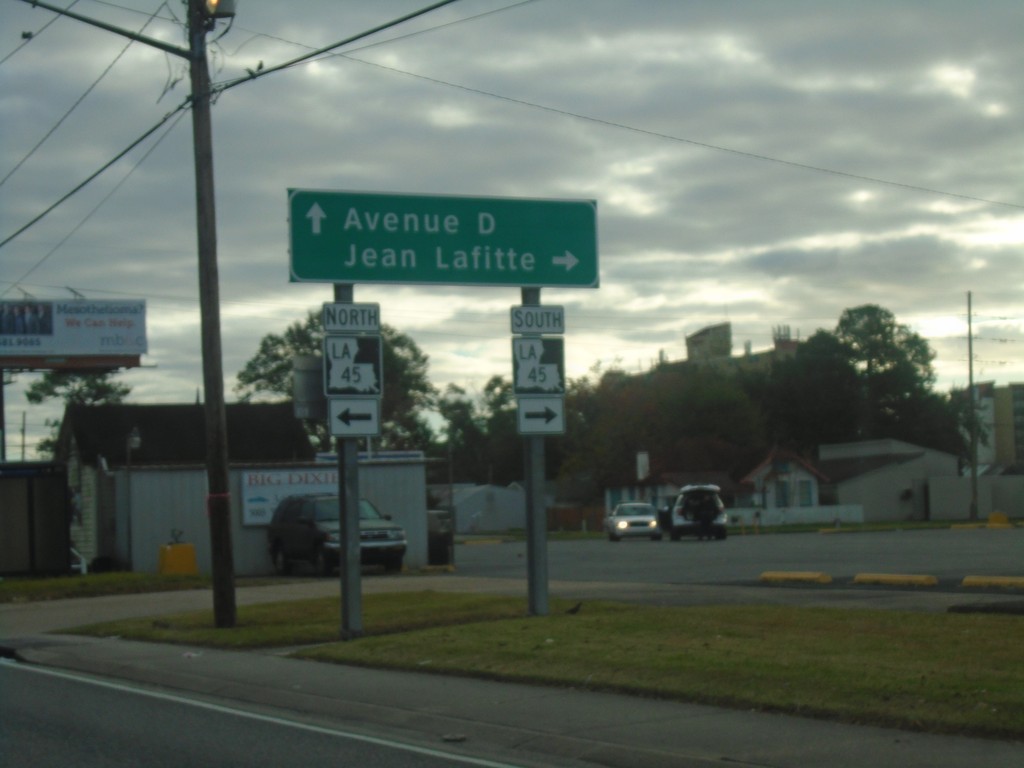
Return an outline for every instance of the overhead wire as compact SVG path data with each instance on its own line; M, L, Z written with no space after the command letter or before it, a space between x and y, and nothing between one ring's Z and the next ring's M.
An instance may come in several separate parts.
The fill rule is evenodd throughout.
M8 60L19 52L31 42L38 38L39 35L60 18L60 16L55 16L47 22L36 32L23 32L22 37L22 43L1 59L0 60L0 65L4 64ZM67 7L68 10L77 4L78 0L73 0Z
M190 96L173 111L164 116L159 122L136 139L112 160L105 164L66 194L26 224L16 230L0 242L1 249L47 216L51 212L71 198L98 176L130 152L136 146L154 133L174 115L191 104ZM265 70L259 75L265 75L295 66L301 62L348 44L371 36L447 5L450 5L460 0L440 0L419 10L405 14L386 23L347 38L331 45L316 49L295 59L285 62L279 66ZM231 85L247 82L252 78L242 78Z
M19 285L36 270L40 267L76 233L83 226L88 222L91 218L128 180L137 169L163 141L170 133L187 112L180 108L174 112L170 113L170 116L176 116L166 129L107 194L57 243L6 290L0 293L0 297L4 296L13 288Z
M170 120L174 115L190 106L191 102L190 98L184 101L173 110L164 115L159 121L97 170L48 207L24 225L0 242L0 249L29 229L115 164Z
M64 122L75 110L92 92L95 88L107 75L133 44L135 40L129 40L126 44L102 72L86 89L71 106L29 151L0 181L0 186L4 185L11 176L21 168L24 164L59 128ZM145 22L137 33L141 35L167 2L163 2Z

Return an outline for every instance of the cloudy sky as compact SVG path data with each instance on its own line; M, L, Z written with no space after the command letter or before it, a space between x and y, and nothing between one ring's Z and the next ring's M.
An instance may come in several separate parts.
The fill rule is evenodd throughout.
M581 376L595 365L643 371L659 357L685 359L685 336L713 323L732 322L734 351L768 349L774 328L787 326L798 339L834 327L844 308L878 303L931 342L941 390L968 382L967 293L973 293L976 381L1024 382L1024 89L1024 6L1017 0L834 3L737 0L463 0L305 63L224 90L213 109L222 325L227 393L264 334L280 331L333 296L330 284L288 282L287 188L598 201L599 289L543 289L541 301L566 307L568 375ZM182 111L87 187L0 249L0 300L69 299L73 290L91 299L146 299L149 345L144 368L124 373L133 402L194 402L201 378L191 118ZM183 60L14 0L0 0L0 240L6 239L175 110L189 94ZM411 336L430 357L432 382L477 391L492 374L511 375L509 307L521 301L516 288L356 285L356 301L380 303L383 320ZM239 0L237 19L210 32L213 79L222 84L346 39L428 5L427 0ZM181 0L77 0L75 12L184 46ZM5 390L9 458L20 458L23 412L29 458L54 409L27 405L23 391L38 374L20 374Z

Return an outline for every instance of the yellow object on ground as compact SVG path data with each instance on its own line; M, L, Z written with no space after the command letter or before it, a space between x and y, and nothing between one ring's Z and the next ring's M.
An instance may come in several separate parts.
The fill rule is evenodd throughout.
M923 586L935 586L939 583L937 577L931 575L909 574L892 574L862 573L855 576L853 582L856 584L873 584L896 585Z
M765 571L761 575L759 580L769 582L797 582L827 584L832 582L831 576L822 572L798 572L776 571Z
M161 546L159 554L159 573L164 574L192 575L199 574L194 544L177 543Z

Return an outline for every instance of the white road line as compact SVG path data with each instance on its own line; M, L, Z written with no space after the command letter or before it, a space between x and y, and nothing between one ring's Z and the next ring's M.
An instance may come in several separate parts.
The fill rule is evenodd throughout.
M301 730L313 733L347 739L442 759L467 765L480 766L484 768L523 768L518 765L467 756L356 733L313 725L197 700L178 695L112 682L64 671L24 664L10 659L0 659L0 666L60 678L113 690L191 706L202 709Z

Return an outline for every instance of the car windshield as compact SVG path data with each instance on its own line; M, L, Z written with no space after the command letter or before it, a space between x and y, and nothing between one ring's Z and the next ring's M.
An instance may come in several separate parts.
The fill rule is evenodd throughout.
M686 507L691 508L696 508L717 506L715 502L715 493L708 491L694 491L684 495L683 502Z
M338 496L318 498L314 502L314 517L317 522L339 522L339 500ZM380 520L384 519L383 515L366 499L360 499L359 520Z
M623 506L619 508L618 516L635 516L654 515L654 510L653 506L646 504L637 504L633 505Z

